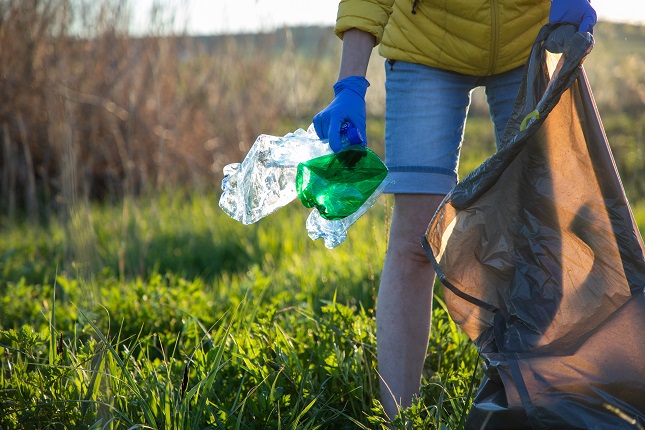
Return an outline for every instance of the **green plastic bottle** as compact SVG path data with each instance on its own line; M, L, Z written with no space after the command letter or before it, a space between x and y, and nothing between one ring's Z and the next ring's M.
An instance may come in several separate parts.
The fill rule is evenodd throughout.
M296 180L296 188L297 194L303 205L310 208L317 208L321 216L328 220L335 220L344 218L356 212L378 187L387 176L388 170L377 154L369 149L359 145L352 145L337 153L321 156L299 164L297 169Z

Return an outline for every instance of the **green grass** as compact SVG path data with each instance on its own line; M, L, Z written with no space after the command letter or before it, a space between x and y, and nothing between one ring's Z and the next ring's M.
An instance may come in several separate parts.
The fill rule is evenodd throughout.
M216 195L177 194L127 201L116 207L95 205L79 209L69 219L85 220L61 225L55 221L41 227L2 224L3 239L0 245L0 426L5 429L144 428L164 429L347 428L382 428L386 417L379 403L375 351L374 303L387 235L388 200L384 198L351 228L346 242L332 251L306 237L305 221L308 211L295 203L251 226L242 226L219 211ZM433 317L433 333L424 375L422 397L394 423L397 428L440 428L443 424L455 429L466 411L479 377L476 350L449 318L439 299Z
M385 428L386 417L378 400L374 311L380 269L384 256L391 201L385 197L350 229L348 240L332 252L307 237L305 226L306 210L295 202L252 226L244 226L228 218L217 206L217 196L179 193L139 199L127 199L122 205L81 207L70 219L84 219L90 226L77 222L40 226L2 223L0 250L0 425L5 429L206 429L302 429ZM478 356L474 346L448 316L438 288L420 397L394 421L394 428L461 428L481 377ZM643 202L633 205L636 220L641 226L645 217Z

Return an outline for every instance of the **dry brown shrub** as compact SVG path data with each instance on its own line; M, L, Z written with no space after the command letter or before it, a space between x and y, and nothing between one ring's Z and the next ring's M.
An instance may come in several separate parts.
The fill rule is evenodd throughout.
M140 192L175 186L194 187L217 187L224 164L240 160L259 133L284 134L289 130L282 119L307 120L329 100L335 71L297 56L288 31L245 37L194 38L170 34L162 24L158 33L138 38L130 35L127 2L108 0L0 0L0 212L12 216L22 208L34 218L81 199L104 198L115 199ZM328 40L321 40L316 49L327 52L331 48Z

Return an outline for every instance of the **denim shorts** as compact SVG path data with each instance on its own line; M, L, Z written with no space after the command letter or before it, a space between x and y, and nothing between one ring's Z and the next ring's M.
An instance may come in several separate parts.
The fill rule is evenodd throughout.
M484 86L498 145L513 109L523 74L523 66L500 74L480 77L461 74L409 62L388 60L385 64L386 71L385 152L386 164L395 182L386 189L386 193L419 194L447 194L457 183L457 172L466 119L473 89Z

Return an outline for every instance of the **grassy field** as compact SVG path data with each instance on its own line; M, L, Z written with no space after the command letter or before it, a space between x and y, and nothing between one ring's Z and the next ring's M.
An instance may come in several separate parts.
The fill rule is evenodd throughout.
M116 206L93 205L79 209L79 217L89 222L93 235L81 223L62 225L55 221L40 227L2 222L0 249L0 425L4 429L207 429L303 429L384 428L385 415L378 401L378 376L376 372L374 307L380 267L384 256L391 201L384 197L350 229L347 241L332 251L306 237L306 210L296 202L249 227L228 218L217 206L217 194L173 194L130 200ZM395 421L395 428L460 429L481 375L475 348L447 315L437 287L432 332L419 400ZM635 205L638 222L645 223L645 208Z
M4 429L81 428L229 429L282 428L379 428L385 417L379 403L375 353L374 300L385 249L388 202L385 198L350 229L348 241L332 251L306 237L306 210L295 203L252 226L242 226L217 209L217 195L170 195L126 202L116 207L92 206L81 215L92 223L94 236L54 222L45 227L3 224L0 248L1 279L0 350L0 424ZM422 398L398 420L397 428L458 428L479 378L476 350L448 317L439 299L433 317L433 333L424 375Z

